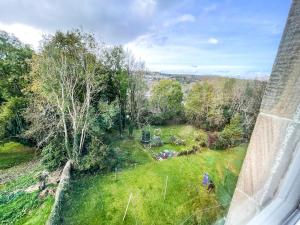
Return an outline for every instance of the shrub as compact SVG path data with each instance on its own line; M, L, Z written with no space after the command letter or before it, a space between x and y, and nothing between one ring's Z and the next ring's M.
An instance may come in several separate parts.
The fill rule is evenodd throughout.
M77 165L75 165L78 170L83 171L94 171L98 170L103 171L111 171L115 168L117 167L121 167L122 165L125 161L126 156L124 152L123 152L118 148L112 148L111 146L105 145L98 139L97 138L93 138L89 145L88 149L89 149L87 154L82 157Z
M228 146L234 146L240 143L243 139L243 134L244 134L242 125L241 120L241 118L239 114L235 114L228 125L226 125L224 129L221 133L222 138L225 139Z
M150 123L153 125L165 125L166 123L164 116L161 114L152 114L149 118Z
M169 138L169 143L176 145L186 145L185 141L184 140L177 137L173 135Z
M225 149L231 147L233 147L241 143L243 139L243 128L241 124L241 119L239 115L240 114L236 114L231 120L229 124L225 126L225 127L222 132L210 134L208 137L208 144L210 148L215 149Z
M216 138L214 142L211 146L212 149L225 149L229 147L229 143L228 139L226 139L222 136L222 132L216 134Z
M58 141L53 141L51 142L46 146L42 149L42 162L45 167L49 170L52 171L63 165L67 160L65 149L62 141L60 143L60 140L56 140Z
M197 141L201 147L207 147L208 145L208 137L207 133L201 130L200 131L196 133L195 137L195 141Z

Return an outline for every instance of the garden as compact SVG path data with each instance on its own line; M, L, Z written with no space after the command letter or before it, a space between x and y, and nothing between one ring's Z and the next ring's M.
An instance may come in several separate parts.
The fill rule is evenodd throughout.
M124 138L115 143L119 148L131 153L129 156L131 164L123 168L117 168L112 172L104 175L100 174L93 174L82 176L74 175L70 185L70 189L66 195L63 207L62 223L67 224L211 224L225 215L229 205L246 150L246 145L241 145L237 147L221 151L204 148L194 154L180 157L174 157L161 161L155 160L152 154L166 150L179 152L188 149L197 143L197 134L202 131L188 125L173 125L149 128L151 134L160 129L162 142L167 142L174 134L187 142L180 146L168 143L158 147L152 147L144 146L141 142L141 130L136 130L133 138ZM204 173L208 173L216 185L215 193L208 193L206 186L202 186L202 180ZM128 207L126 212L127 203Z
M0 32L0 47L4 49L0 64L1 73L0 88L0 218L1 224L45 224L51 214L59 224L200 224L207 225L222 221L228 209L246 151L247 145L256 120L265 86L265 82L261 81L218 77L213 79L198 80L188 83L182 83L175 77L167 77L153 81L152 75L148 73L144 63L121 46L112 46L101 43L91 34L76 30L63 32L59 31L43 40L40 51L35 51L12 36L4 32ZM70 183L60 190L60 176L66 163L72 167ZM206 173L210 179L203 186L203 178ZM57 193L62 198L54 200Z

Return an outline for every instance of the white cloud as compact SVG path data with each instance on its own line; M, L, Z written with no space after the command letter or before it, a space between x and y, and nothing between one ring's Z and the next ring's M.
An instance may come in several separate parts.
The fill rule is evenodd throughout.
M195 22L195 17L193 15L189 14L186 14L179 16L172 19L166 21L163 25L166 27L168 27L176 25L182 23L191 22Z
M213 44L218 44L219 42L219 40L215 38L209 38L208 41L208 43Z
M44 34L46 34L46 33L39 29L35 28L34 27L18 23L8 24L10 25L6 24L0 22L0 30L3 30L14 35L15 36L22 42L30 45L35 49L37 49L40 41L42 40Z

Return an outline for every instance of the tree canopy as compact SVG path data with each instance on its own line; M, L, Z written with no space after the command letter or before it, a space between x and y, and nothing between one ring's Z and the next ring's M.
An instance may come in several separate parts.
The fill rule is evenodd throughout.
M163 120L170 120L183 115L183 103L182 105L183 98L183 94L181 86L179 82L175 80L167 79L162 79L154 85L151 91L151 99L150 99L152 107L154 112L163 118Z

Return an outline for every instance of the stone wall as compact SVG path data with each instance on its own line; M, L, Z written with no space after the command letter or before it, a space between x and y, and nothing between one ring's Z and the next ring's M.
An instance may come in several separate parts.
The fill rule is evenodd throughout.
M70 160L69 160L64 167L64 168L61 175L60 180L58 187L56 191L55 197L55 201L53 206L49 217L47 223L47 225L54 225L61 224L61 219L60 214L62 201L64 193L67 188L69 184L71 172L72 161Z
M300 0L294 0L291 8L270 78L262 103L261 108L249 145L247 153L229 211L227 216L226 225L243 225L248 223L252 218L258 214L276 197L277 191L293 159L293 155L300 149L300 49Z

